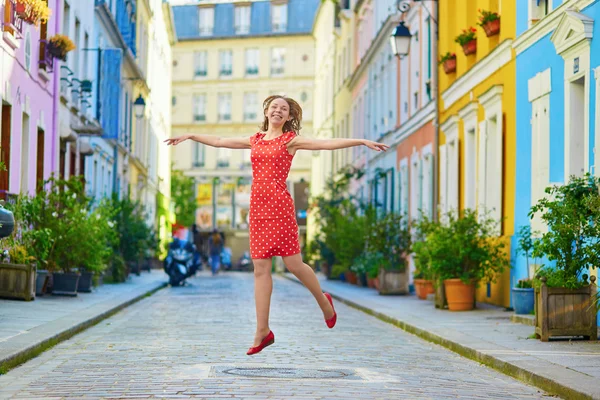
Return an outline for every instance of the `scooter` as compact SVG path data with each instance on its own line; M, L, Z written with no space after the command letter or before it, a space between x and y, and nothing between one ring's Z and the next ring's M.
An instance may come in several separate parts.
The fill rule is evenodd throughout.
M252 270L252 262L250 257L250 253L247 251L243 253L238 262L238 267L239 271L248 271Z
M196 246L191 242L175 238L169 246L168 254L164 261L164 269L169 277L169 284L172 286L179 286L185 284L185 280L193 275L197 272L201 265L200 255L197 251Z

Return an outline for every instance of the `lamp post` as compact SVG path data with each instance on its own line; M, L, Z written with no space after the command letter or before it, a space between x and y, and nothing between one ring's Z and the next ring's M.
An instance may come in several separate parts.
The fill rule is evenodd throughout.
M144 99L141 94L140 94L136 100L135 99L134 106L135 114L137 119L141 119L144 116L146 104Z
M396 26L390 37L390 41L392 48L393 54L400 58L402 58L408 55L410 50L410 44L412 36L409 29L405 25L403 21Z

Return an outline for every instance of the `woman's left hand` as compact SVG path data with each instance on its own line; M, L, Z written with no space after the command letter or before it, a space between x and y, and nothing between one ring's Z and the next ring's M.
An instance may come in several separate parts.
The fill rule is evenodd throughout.
M372 141L368 140L364 140L364 145L373 150L380 151L385 151L390 148L389 147L389 146L385 144Z

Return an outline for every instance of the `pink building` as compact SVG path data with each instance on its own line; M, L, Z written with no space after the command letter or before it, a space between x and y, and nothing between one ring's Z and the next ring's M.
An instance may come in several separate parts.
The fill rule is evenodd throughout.
M58 159L57 115L58 71L53 70L56 64L46 51L45 41L58 32L59 20L60 0L46 0L52 12L48 22L37 27L25 21L18 16L17 10L18 0L5 0L0 8L2 12L2 38L0 42L0 71L2 79L0 87L0 95L2 99L0 134L0 156L7 170L0 172L0 197L5 198L7 193L16 194L23 192L35 193L38 180L48 178L52 172L58 172Z

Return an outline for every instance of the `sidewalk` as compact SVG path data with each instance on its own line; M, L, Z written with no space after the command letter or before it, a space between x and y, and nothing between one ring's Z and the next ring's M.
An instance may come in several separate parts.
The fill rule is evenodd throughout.
M397 326L426 340L442 345L466 357L473 359L504 373L545 390L569 399L600 399L600 344L596 341L553 341L545 343L535 339L527 339L534 331L532 326L511 322L512 313L496 307L480 305L478 309L470 312L452 312L435 308L432 301L419 300L414 296L380 296L375 289L364 288L338 281L330 281L320 274L319 276L323 291L328 292L336 299ZM297 281L295 277L289 273L284 275L286 278Z
M127 282L120 284L104 284L90 293L80 293L77 297L47 296L38 297L32 302L15 301L0 299L0 374L32 358L52 346L93 325L146 296L165 286L167 281L166 276L162 270L152 270L152 272L142 272L140 276L131 276Z

